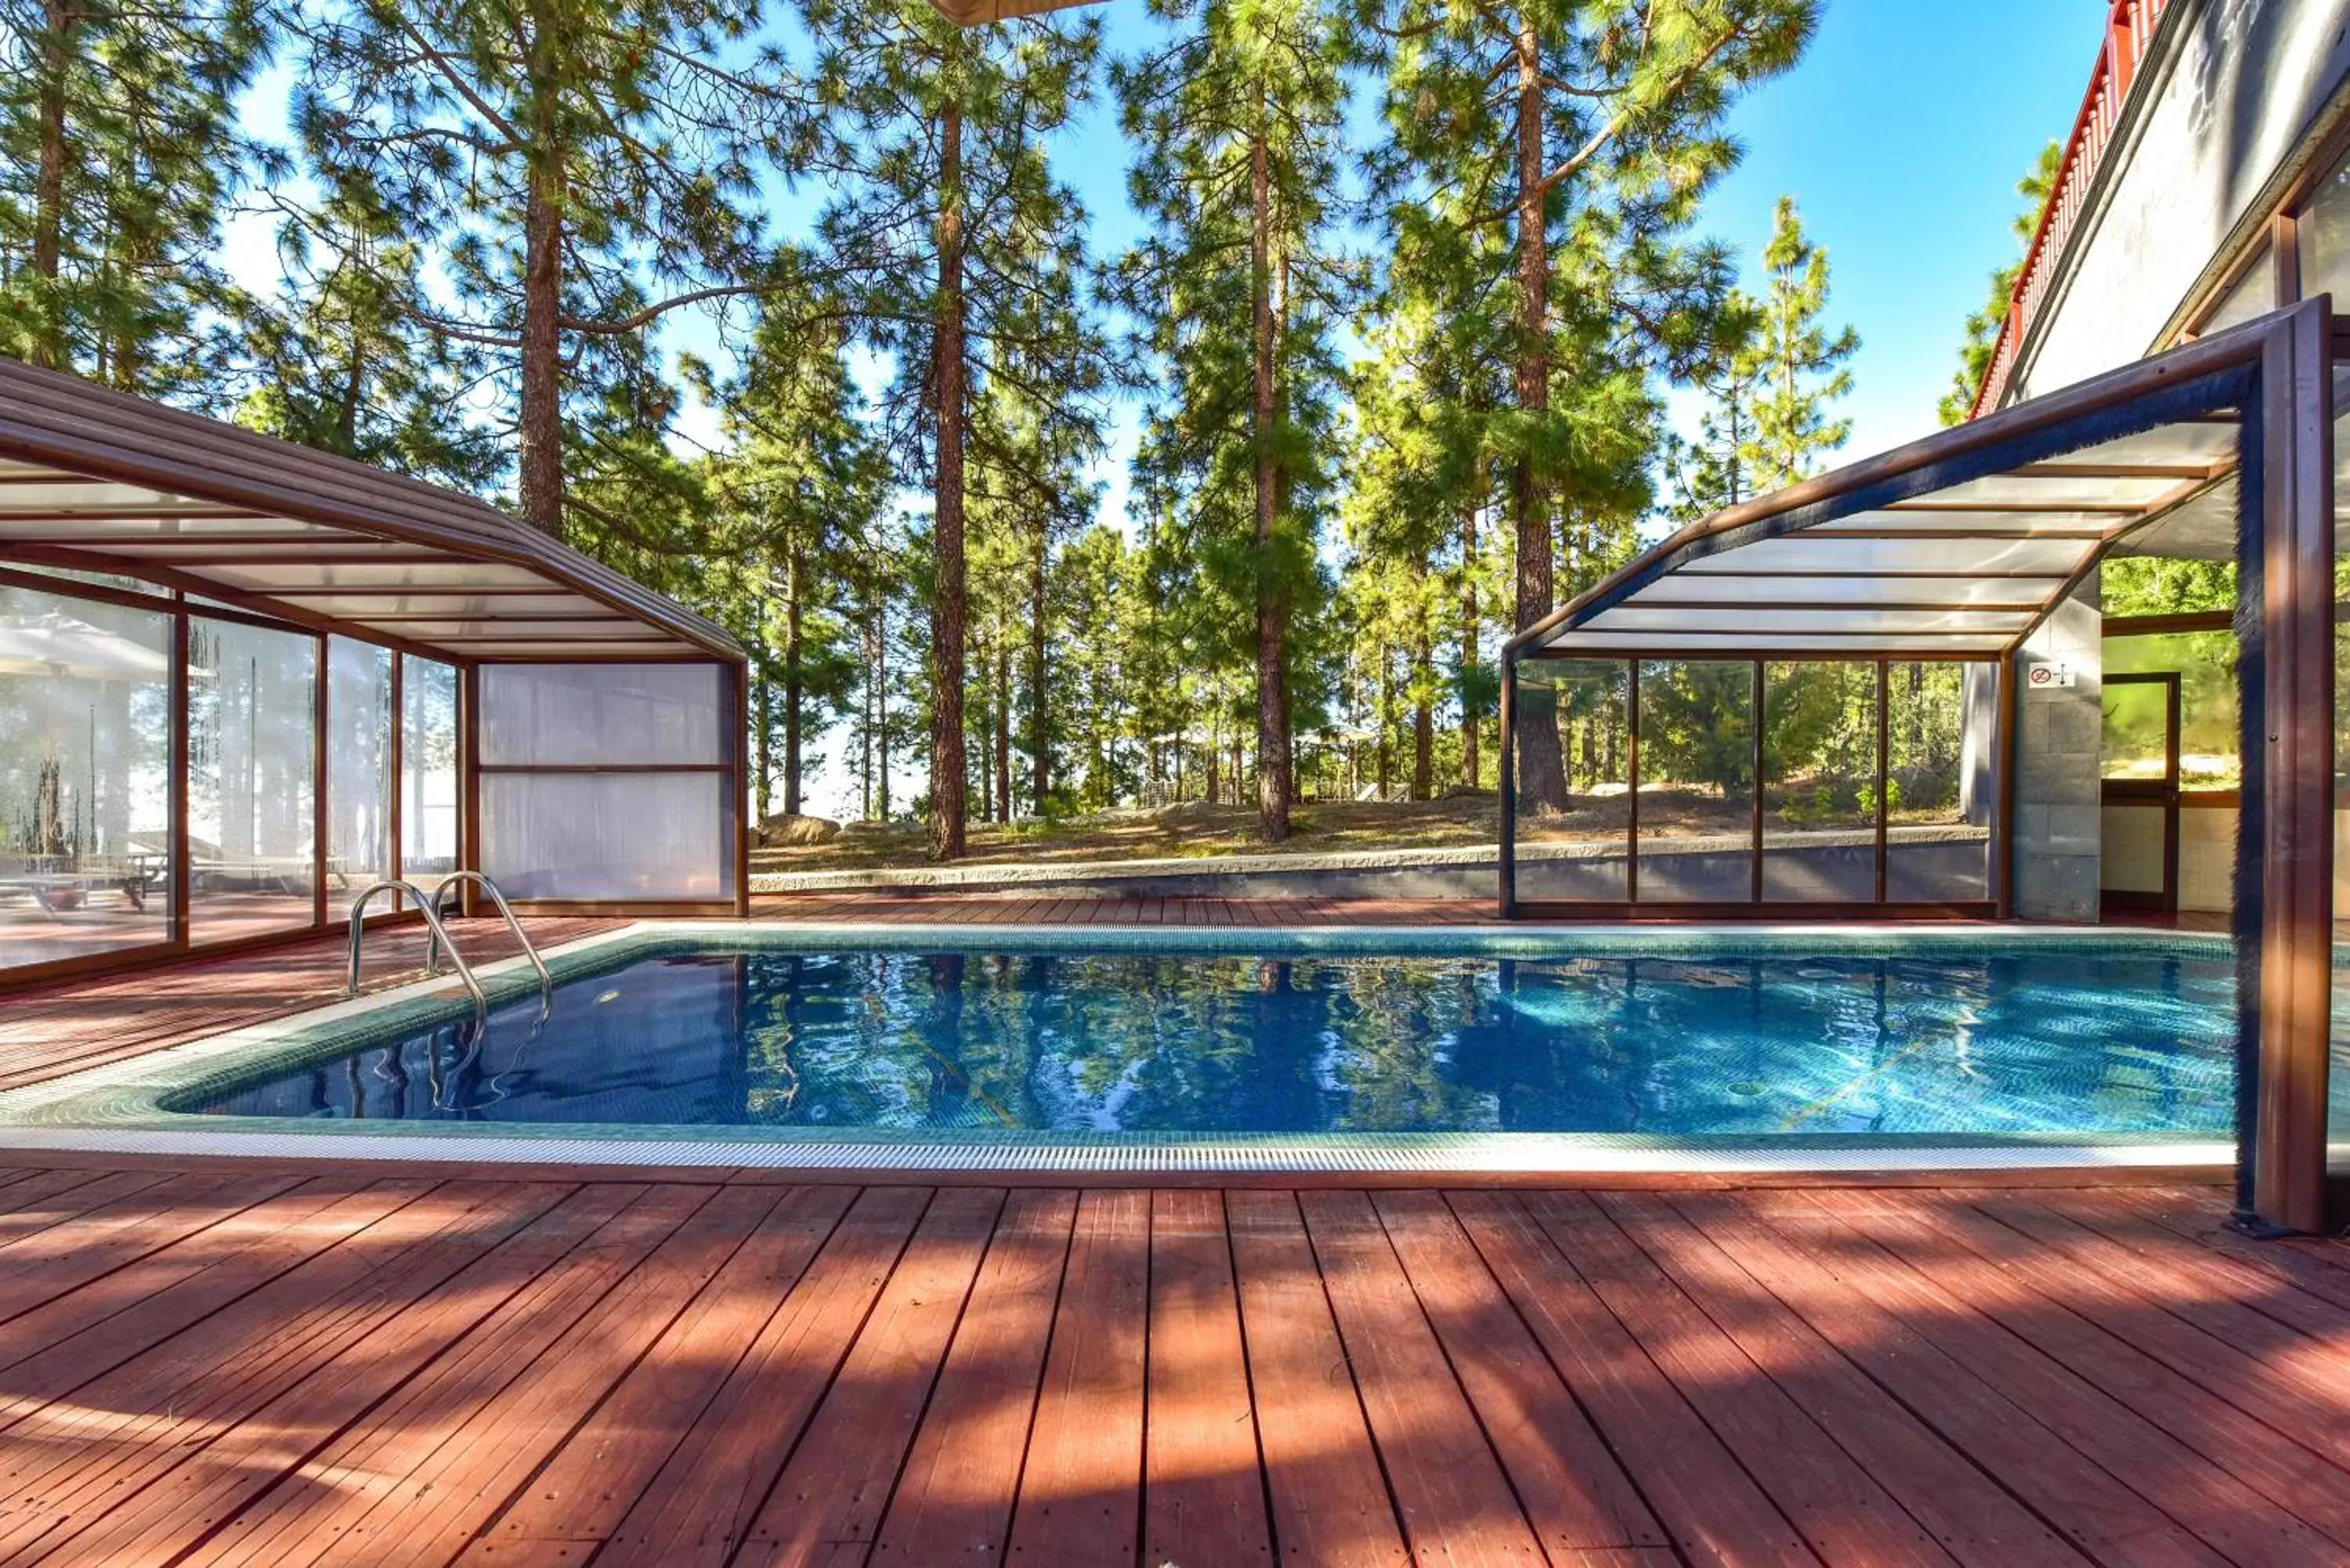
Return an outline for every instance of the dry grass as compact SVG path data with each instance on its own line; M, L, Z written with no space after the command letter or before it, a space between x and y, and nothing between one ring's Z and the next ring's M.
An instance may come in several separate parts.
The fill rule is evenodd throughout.
M1309 802L1293 809L1293 836L1276 847L1257 838L1254 807L1191 804L1159 812L1119 811L1057 824L971 825L966 864L1099 863L1273 852L1306 855L1357 850L1491 846L1498 835L1496 797L1490 793L1423 802ZM920 824L901 823L852 829L822 846L754 850L754 871L778 872L905 867L929 864L927 832ZM1742 833L1751 822L1747 808L1675 790L1643 790L1641 806L1644 828L1682 835ZM1567 840L1620 835L1627 825L1627 801L1621 797L1575 797L1565 815L1522 820L1521 832L1529 840Z

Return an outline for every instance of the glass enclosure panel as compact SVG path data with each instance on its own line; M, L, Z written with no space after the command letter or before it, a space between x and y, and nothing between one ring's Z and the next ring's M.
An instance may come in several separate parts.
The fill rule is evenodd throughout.
M1763 776L1763 897L1766 900L1866 902L1877 898L1877 667L1874 662L1769 663L1764 673Z
M330 919L346 914L349 898L369 884L391 874L392 653L387 649L339 638L328 639L328 875Z
M720 773L626 774L492 773L481 776L484 869L512 898L715 900L733 898L734 864L733 786L731 776Z
M2102 689L2103 738L2100 753L2100 777L2106 781L2159 784L2169 777L2169 700L2167 683L2106 680Z
M706 764L726 761L725 671L715 664L509 665L480 667L483 765Z
M315 765L317 640L306 635L192 616L190 622L188 800L192 940L226 940L313 924L317 829Z
M1887 781L1886 896L1890 902L1942 902L1989 898L1998 709L1996 666L1990 663L1895 662L1887 670L1888 762Z
M2337 314L2344 309L2343 300L2350 297L2350 159L2334 168L2311 191L2299 210L2295 231L2300 254L2299 296L2304 300L2328 292L2334 296Z
M2236 660L2239 642L2232 629L2109 637L2102 643L2105 675L2175 672L2180 676L2180 788L2185 792L2237 791L2241 782Z
M2235 281L2198 329L2198 335L2209 335L2253 319L2277 308L2275 275L2271 253L2265 245L2257 259Z
M457 869L461 849L462 805L457 760L458 727L458 675L454 667L411 656L402 656L401 691L400 876L431 891L431 880Z
M1529 659L1518 664L1514 700L1520 763L1519 805L1515 829L1516 896L1520 900L1621 902L1627 898L1629 723L1630 666L1627 661ZM1555 732L1565 787L1563 794L1529 785L1525 738L1541 725Z
M2350 916L2350 519L2344 516L2345 501L2350 498L2350 367L2337 361L2333 375L2334 474L2334 702L2333 713L2333 783L2334 861L2329 912L2334 933L2332 976L2329 1172L2337 1177L2350 1171L2350 943L2344 942L2344 920ZM2350 161L2328 177L2322 191L2335 209L2329 234L2335 271L2327 278L2304 271L2304 295L2327 288L2335 294L2337 313L2350 291ZM2312 225L2303 223L2304 246Z
M1753 898L1754 666L1751 661L1648 660L1640 665L1638 693L1639 747L1636 898L1642 902L1744 902Z
M170 940L170 675L172 621L167 615L24 589L0 587L0 969L104 952Z

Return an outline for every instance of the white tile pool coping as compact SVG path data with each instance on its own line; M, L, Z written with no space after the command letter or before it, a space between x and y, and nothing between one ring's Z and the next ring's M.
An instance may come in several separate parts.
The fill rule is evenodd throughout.
M443 974L0 1094L0 1149L268 1158L795 1169L1031 1173L1556 1175L1846 1173L2038 1169L2229 1168L2235 1158L2230 1139L2130 1141L2120 1137L1871 1138L1842 1135L1670 1138L1639 1135L1471 1133L1146 1136L844 1134L795 1129L546 1124L401 1128L175 1113L163 1105L213 1084L348 1045L351 1033L462 1008L462 994ZM860 924L850 922L666 920L627 926L545 950L558 980L631 946L810 950L1188 952L1280 956L1432 955L1534 959L1575 955L1663 957L1780 949L1814 953L2058 946L2169 947L2207 956L2229 950L2225 937L2093 927L1836 924L1222 927ZM534 981L519 956L478 969L494 1001L528 993Z

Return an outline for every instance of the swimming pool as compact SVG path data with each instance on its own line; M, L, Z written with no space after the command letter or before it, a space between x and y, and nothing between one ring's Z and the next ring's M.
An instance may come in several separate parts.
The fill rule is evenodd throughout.
M486 1147L516 1158L628 1147L715 1162L1156 1168L1676 1168L1679 1154L1738 1151L1721 1168L1810 1162L1823 1150L2004 1149L2117 1146L2221 1152L2232 1124L2234 1010L2231 948L2222 940L2173 935L1861 929L1242 931L833 928L712 925L639 927L550 955L559 982L546 1012L525 970L491 975L494 1005L484 1034L444 979L0 1098L0 1126L133 1127L186 1147L359 1146L382 1156Z
M471 1016L432 1023L212 1092L182 1108L207 1115L394 1122L777 1127L929 1133L1264 1134L1521 1132L1752 1137L1791 1134L2218 1134L2230 1125L2234 979L2223 954L2106 948L2100 950L1960 950L1868 956L1733 951L1659 956L1569 954L1549 959L1371 954L1347 957L1076 951L676 951L641 956L565 980L543 1018L535 992L498 1006L481 1036Z

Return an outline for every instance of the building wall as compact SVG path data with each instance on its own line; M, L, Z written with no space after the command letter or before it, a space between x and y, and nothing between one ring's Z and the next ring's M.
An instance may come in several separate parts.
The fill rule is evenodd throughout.
M2163 23L2163 46L2141 68L2157 73L2134 88L2128 140L2113 151L2095 187L2098 210L2075 232L2068 250L2066 275L2032 328L2008 398L2040 395L2145 356L2269 179L2303 146L2320 112L2350 74L2350 0L2177 0L2176 19Z
M2018 736L2012 832L2013 904L2016 916L2032 919L2093 921L2098 918L2101 864L2102 619L2096 575L2093 575L2032 634L2017 655L2012 676L2018 683ZM2072 686L2033 689L2025 679L2030 666L2043 662L2063 663L2072 671Z

